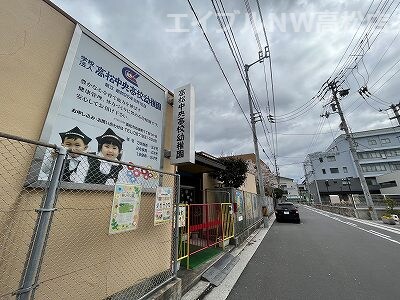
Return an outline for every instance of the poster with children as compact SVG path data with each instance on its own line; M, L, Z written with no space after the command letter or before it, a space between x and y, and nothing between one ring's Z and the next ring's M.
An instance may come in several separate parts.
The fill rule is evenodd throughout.
M82 28L78 24L75 30L41 135L40 140L47 143L58 145L76 153L70 153L66 159L62 181L93 184L112 185L118 182L144 185L153 188L158 185L157 173L150 170L160 170L163 153L163 129L167 90L133 64L125 59L104 43L99 43ZM46 181L50 178L56 156L55 151L49 149L34 156L36 161L44 160L37 179ZM118 163L121 161L147 168L128 168ZM115 162L87 157L84 153L89 153Z
M141 197L141 186L132 184L115 184L114 195L109 227L109 233L114 234L137 229L139 218L139 213Z
M157 187L156 192L155 208L154 219L154 225L159 225L164 223L169 222L172 220L172 211L173 205L172 192L172 188L170 187Z

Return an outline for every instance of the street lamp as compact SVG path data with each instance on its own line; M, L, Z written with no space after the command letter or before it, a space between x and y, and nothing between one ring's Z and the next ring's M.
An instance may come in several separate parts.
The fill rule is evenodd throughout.
M260 163L258 143L255 124L256 122L254 114L250 89L250 82L248 74L249 68L255 64L259 62L261 63L264 59L268 57L268 47L265 47L265 54L261 51L259 51L259 59L253 63L244 65L246 80L246 86L248 94L250 112L250 116L254 146L256 158L256 164L258 181L259 189L262 199L263 205L266 205L265 200L265 195L264 182L262 176L262 172Z

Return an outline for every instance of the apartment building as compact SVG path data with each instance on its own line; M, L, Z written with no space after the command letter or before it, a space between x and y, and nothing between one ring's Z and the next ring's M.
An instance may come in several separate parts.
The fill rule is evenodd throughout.
M324 152L316 152L307 155L304 166L306 182L315 201L319 199L317 193L317 186L323 202L332 194L342 195L355 194L361 194L362 192L358 174L355 167L351 153L349 149L349 144L344 134L340 134ZM376 178L378 176L400 170L400 126L386 128L357 132L353 133L357 155L365 178L371 193L380 193L379 185Z
M263 177L264 183L265 192L269 195L273 194L272 193L272 189L277 186L277 183L276 178L268 166L264 161L260 159L261 171ZM235 155L235 157L243 159L248 165L248 172L252 174L256 175L256 157L254 153L247 153L249 154L245 154Z
M284 196L286 199L284 200L291 201L298 201L301 199L297 183L293 179L285 177L279 177L279 187L285 192Z

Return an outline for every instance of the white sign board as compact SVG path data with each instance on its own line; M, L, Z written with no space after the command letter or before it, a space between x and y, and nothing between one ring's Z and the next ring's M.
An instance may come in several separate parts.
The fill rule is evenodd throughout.
M179 206L178 223L178 227L185 227L186 225L186 213L187 207L186 205L184 206Z
M175 90L174 93L173 118L172 137L171 164L177 164L189 162L195 163L194 138L194 122L195 100L193 85L189 84Z
M80 29L79 25L77 25L60 77L42 133L41 140L53 144L61 145L63 142L60 133L66 133L76 126L91 139L87 146L86 152L101 155L98 141L100 136L110 129L123 141L122 148L117 159L154 169L160 169L163 152L163 135L164 113L166 105L166 90L145 74L135 66L102 42L95 40ZM47 179L45 174L41 173L43 179Z

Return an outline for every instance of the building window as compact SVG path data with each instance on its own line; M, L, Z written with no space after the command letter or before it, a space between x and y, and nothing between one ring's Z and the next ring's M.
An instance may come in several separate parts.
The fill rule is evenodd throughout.
M387 150L386 149L385 154L387 157L391 157L396 156L396 152L392 150Z
M347 167L343 167L343 171L344 173L348 173L348 171Z
M326 170L324 169L322 169L322 173L325 174L326 174Z
M328 150L331 152L337 152L338 151L338 147L336 146L335 146L330 149Z
M380 188L384 188L397 187L397 184L395 180L391 181L379 183Z
M373 145L377 145L377 141L374 139L370 139L372 140L368 140L368 144L372 146Z
M323 158L321 157L320 156L319 160L322 164L323 161Z
M372 152L370 153L372 158L381 158L382 156L380 152Z
M362 168L363 172L374 172L383 171L387 170L385 165L377 164L369 164L367 165L363 165ZM399 164L399 168L400 170L400 166Z
M372 152L367 152L359 153L357 154L360 160L361 159L366 159L381 158L383 157L381 153L378 151L370 151Z
M367 185L376 185L378 184L376 178L366 178L366 181Z
M337 168L330 168L330 172L333 174L334 173L339 173L339 169Z
M335 156L327 156L327 161L329 162L336 161L336 160Z
M368 153L357 153L359 159L368 159L369 158Z
M382 138L381 140L381 144L386 144L391 143L389 138Z
M400 163L392 163L391 165L390 163L390 168L392 171L399 170L400 170Z

